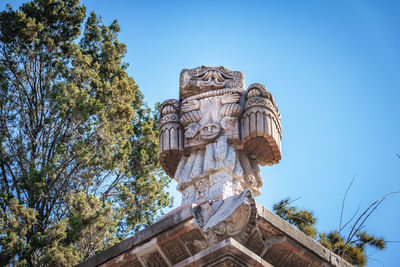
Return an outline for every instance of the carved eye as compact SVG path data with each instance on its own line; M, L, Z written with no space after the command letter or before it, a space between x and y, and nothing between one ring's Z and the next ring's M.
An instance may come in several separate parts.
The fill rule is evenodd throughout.
M216 130L216 126L214 125L212 125L211 128L212 131Z

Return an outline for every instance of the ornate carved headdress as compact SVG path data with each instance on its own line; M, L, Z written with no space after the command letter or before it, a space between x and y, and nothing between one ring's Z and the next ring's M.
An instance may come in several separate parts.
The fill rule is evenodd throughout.
M242 72L236 71L232 71L222 66L216 67L209 67L204 65L193 69L182 69L180 76L180 99L181 101L188 97L200 94L206 92L226 88L236 88L244 91L244 76Z

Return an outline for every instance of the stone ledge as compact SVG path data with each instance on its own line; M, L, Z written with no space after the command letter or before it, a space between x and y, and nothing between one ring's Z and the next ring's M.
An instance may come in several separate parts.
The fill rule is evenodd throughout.
M320 244L316 242L311 238L299 230L295 228L290 224L271 211L264 207L260 204L256 203L258 213L261 218L287 235L294 244L298 244L322 259L328 263L332 264L334 266L353 266L347 262L331 251Z
M193 214L193 206L188 206L170 214L152 225L138 232L133 236L79 264L78 267L99 266L103 267L134 266L140 267L147 266L226 266L229 262L230 266L248 266L249 262L253 266L288 266L350 267L351 265L298 230L275 214L256 202L256 223L251 232L245 239L234 236L215 243L210 242L209 237L199 226Z
M167 230L176 226L181 223L193 218L192 213L192 206L188 206L175 212L169 216L167 216L146 228L138 232L133 236L103 251L97 254L85 261L75 266L78 267L88 267L97 266L112 259L137 246L147 241L161 233Z

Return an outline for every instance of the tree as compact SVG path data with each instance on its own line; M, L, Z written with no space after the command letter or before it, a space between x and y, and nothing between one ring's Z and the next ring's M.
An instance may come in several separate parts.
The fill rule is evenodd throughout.
M143 102L143 96L135 82L126 72L127 66L122 60L126 52L126 46L117 40L119 29L117 21L108 26L103 25L100 17L93 13L85 19L86 8L76 0L34 0L23 4L15 11L9 5L0 14L0 248L0 265L27 266L37 265L70 266L117 242L145 225L152 223L160 214L160 209L171 204L171 199L165 189L169 181L159 168L157 157L158 145L158 114L152 112Z
M347 237L343 236L342 231L344 227L350 223L355 216L343 227L340 225L339 230L335 230L328 233L318 233L315 227L317 220L312 212L305 209L299 209L291 204L290 198L287 198L273 205L273 211L278 215L303 232L320 243L324 246L354 265L361 266L365 266L367 259L365 251L366 247L369 246L380 250L385 248L386 243L383 238L377 238L369 234L365 231L362 231L364 222L389 194L388 194L374 202L360 215L352 226Z

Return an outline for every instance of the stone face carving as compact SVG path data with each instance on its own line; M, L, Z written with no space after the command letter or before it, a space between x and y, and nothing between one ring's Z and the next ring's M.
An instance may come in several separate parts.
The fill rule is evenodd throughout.
M169 176L178 180L178 189L182 194L182 204L219 198L224 199L235 194L239 194L246 188L251 189L256 195L260 194L262 183L258 165L272 165L278 163L281 157L281 132L280 115L272 96L262 84L251 84L246 92L244 88L244 77L241 72L229 70L223 67L210 67L202 66L197 68L182 70L180 78L180 100L166 100L160 108L160 143L159 156L161 165Z

